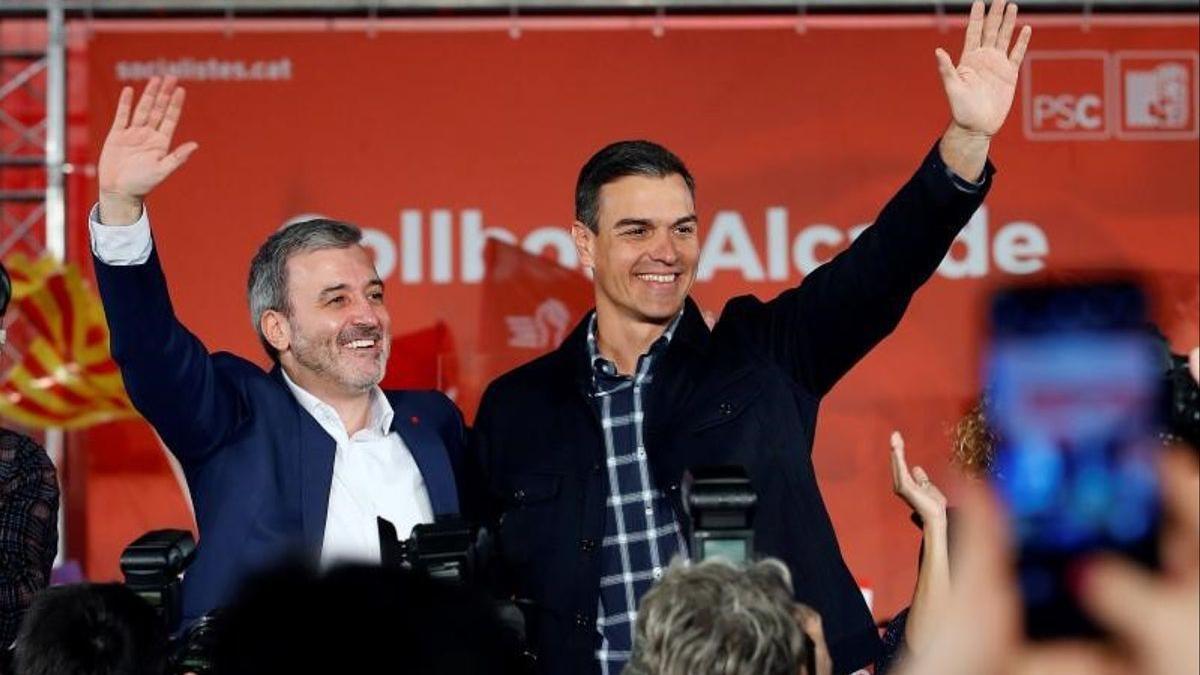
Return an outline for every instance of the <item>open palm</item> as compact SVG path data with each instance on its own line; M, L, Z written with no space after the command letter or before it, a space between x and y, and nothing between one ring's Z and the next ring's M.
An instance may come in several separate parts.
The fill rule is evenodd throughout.
M992 136L1000 129L1012 105L1020 66L1031 36L1031 29L1027 26L1022 29L1010 51L1009 49L1016 24L1017 5L1005 0L993 0L985 18L984 1L978 0L972 5L962 53L956 67L943 48L936 51L940 72L954 122L968 132Z
M174 77L163 80L152 78L147 85L136 107L132 108L133 90L129 87L122 89L113 123L100 154L98 169L100 193L128 199L142 199L182 164L198 146L193 142L185 143L170 151L172 137L181 115L185 94L184 89L177 87Z
M924 523L944 522L946 517L947 500L941 491L929 478L926 472L920 467L915 467L910 471L906 460L904 440L899 432L893 432L891 438L891 466L894 492L910 506L922 519Z

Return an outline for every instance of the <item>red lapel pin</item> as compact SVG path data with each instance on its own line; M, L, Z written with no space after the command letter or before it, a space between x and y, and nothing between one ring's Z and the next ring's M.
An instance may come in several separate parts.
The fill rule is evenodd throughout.
M410 417L410 421L412 425L419 425L420 423L420 419L419 417L414 415Z

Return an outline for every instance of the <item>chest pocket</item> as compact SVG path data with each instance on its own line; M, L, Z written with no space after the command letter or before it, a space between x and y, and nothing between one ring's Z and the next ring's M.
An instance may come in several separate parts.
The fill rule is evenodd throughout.
M694 408L694 422L690 427L690 431L699 432L723 425L742 418L753 403L762 393L762 388L755 385L751 378L744 378L735 384L724 388L715 394L704 397Z
M532 508L545 501L550 500L557 496L561 489L562 476L558 474L542 473L530 473L528 474L514 474L510 476L505 492L501 496L503 501L509 509Z
M558 536L558 517L562 516L557 507L562 488L563 476L558 474L538 473L522 473L509 475L500 497L504 508L499 524L498 543L505 559L509 564L519 568L536 559L545 559L545 552L552 549Z

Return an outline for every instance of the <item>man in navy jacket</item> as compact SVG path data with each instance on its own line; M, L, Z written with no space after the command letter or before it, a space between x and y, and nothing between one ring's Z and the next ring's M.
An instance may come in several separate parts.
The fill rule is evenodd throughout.
M758 496L754 527L757 552L788 563L798 599L820 612L836 672L849 672L872 662L879 643L870 613L842 557L818 487L811 455L819 402L842 376L897 325L913 293L930 277L990 187L989 144L1010 108L1030 30L1024 29L1012 45L1017 7L995 0L987 17L981 2L973 6L959 66L940 48L936 53L953 120L912 178L847 250L768 303L748 296L730 300L711 332L689 295L700 251L692 177L677 156L646 140L615 143L597 152L582 168L576 190L575 243L583 264L594 272L596 306L557 350L495 380L483 397L475 425L476 447L489 497L481 505L482 517L496 524L508 591L531 601L529 635L544 673L618 673L629 657L637 603L676 554L687 554L690 526L680 492L681 476L689 467L743 465Z
M185 576L183 596L185 622L229 602L245 575L294 554L328 565L343 560L380 561L377 516L390 520L404 538L414 525L459 512L454 466L463 455L464 430L458 409L440 392L382 390L377 386L384 373L391 338L381 282L354 226L324 219L294 224L270 236L251 263L248 295L253 323L275 366L268 372L230 353L213 354L175 318L143 203L146 195L183 163L197 145L189 142L170 152L171 138L183 107L184 93L172 80L151 79L135 108L131 88L124 89L99 161L100 199L89 220L98 282L111 334L111 346L131 399L182 464L201 536L197 557Z

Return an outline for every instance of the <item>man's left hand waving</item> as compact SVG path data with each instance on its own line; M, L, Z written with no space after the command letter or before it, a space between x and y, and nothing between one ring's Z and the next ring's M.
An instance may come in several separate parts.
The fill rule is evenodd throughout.
M1000 130L1012 106L1018 75L1032 32L1029 26L1022 27L1014 43L1013 36L1016 28L1017 4L1003 0L993 0L985 15L985 2L978 0L972 5L963 47L957 67L945 50L938 48L935 53L943 85L951 111L952 121L940 145L942 157L949 167L965 179L977 180L982 173L991 137Z

